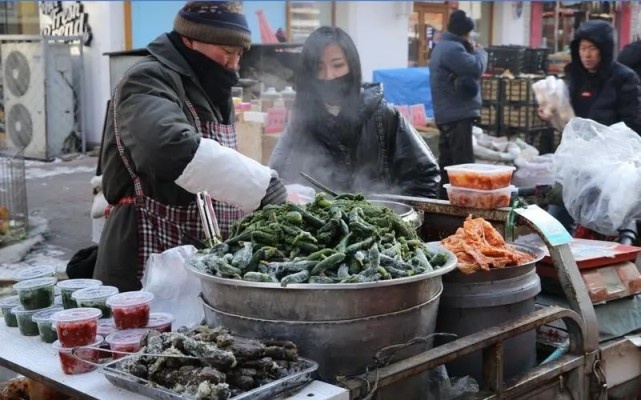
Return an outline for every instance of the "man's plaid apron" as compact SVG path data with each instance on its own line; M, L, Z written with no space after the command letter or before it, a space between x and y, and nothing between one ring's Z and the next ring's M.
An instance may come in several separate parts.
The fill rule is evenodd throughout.
M169 249L183 244L183 235L187 234L200 239L204 239L204 232L195 198L193 202L187 206L171 206L163 204L147 196L143 192L139 177L126 156L126 150L121 139L117 111L119 93L117 89L114 95L114 130L117 147L121 158L134 183L135 197L124 197L115 205L110 205L105 212L106 217L112 208L122 204L136 204L137 234L137 277L142 280L145 264L149 256L153 253L159 254ZM226 147L237 150L237 140L235 130L235 124L227 125L212 121L201 122L191 102L185 99L185 103L194 119L197 131L203 138L212 139ZM242 211L226 203L214 201L213 204L223 237L227 236L233 222L242 217Z

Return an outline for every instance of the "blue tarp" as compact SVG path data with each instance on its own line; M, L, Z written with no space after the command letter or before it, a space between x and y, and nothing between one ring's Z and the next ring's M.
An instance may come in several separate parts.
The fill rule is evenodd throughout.
M396 105L403 105L424 104L427 118L432 118L433 114L432 99L429 78L429 69L426 67L414 67L412 68L406 68L375 70L373 73L373 81L378 82L383 84L384 96L387 101Z

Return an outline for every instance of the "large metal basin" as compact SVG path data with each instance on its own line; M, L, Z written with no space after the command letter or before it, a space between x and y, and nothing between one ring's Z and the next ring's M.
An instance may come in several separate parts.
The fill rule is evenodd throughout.
M449 261L445 266L429 273L404 278L368 283L340 284L293 284L283 287L276 283L262 283L216 277L191 268L187 266L188 271L201 278L202 297L210 306L219 311L251 318L275 320L310 321L333 321L368 317L402 311L425 303L437 296L441 289L441 276L456 268L456 258L452 253L435 244L428 244L431 249L449 253Z
M222 312L204 302L205 318L209 326L224 326L236 334L247 337L284 339L292 341L297 344L301 356L317 361L319 365L318 373L321 379L330 382L336 382L336 377L364 373L366 368L373 366L375 354L385 347L396 344L402 344L419 337L424 337L434 333L437 313L442 286L440 277L436 277L438 289L434 296L426 302L398 312L353 319L318 322L299 320L271 320L254 318ZM391 386L378 395L377 399L412 399L424 394L427 389L427 379L425 373L410 380ZM432 341L429 340L419 345L411 346L395 355L394 360L409 357L432 347Z

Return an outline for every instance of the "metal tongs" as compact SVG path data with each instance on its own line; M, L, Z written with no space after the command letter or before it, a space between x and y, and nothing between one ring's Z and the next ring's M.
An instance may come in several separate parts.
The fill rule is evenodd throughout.
M215 212L213 206L212 197L205 191L197 193L196 198L197 204L205 234L205 236L211 245L222 243L222 237Z

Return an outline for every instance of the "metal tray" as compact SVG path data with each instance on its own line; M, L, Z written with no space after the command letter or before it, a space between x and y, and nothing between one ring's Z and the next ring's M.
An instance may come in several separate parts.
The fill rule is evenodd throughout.
M107 380L116 386L153 399L164 400L186 400L193 399L194 397L180 394L171 390L157 386L150 386L148 381L144 379L136 377L117 368L118 364L136 355L132 355L107 363L99 368L98 372L104 374ZM304 363L303 368L301 371L259 387L231 398L228 400L267 400L272 399L291 391L312 381L312 375L318 368L318 364L314 361L298 357L300 361Z

